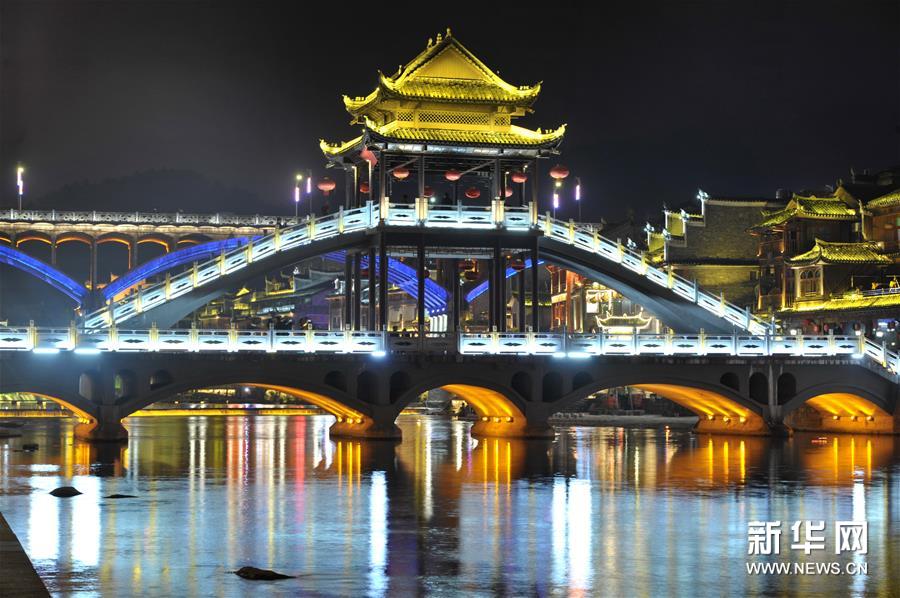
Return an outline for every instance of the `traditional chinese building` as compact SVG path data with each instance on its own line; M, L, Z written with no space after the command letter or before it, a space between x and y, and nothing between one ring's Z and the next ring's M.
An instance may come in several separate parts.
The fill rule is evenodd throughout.
M900 222L900 168L872 175L852 173L850 182L839 181L833 192L793 194L784 208L763 212L761 221L748 229L758 239L759 271L758 312L779 314L788 330L821 333L831 330L846 332L852 330L894 343L896 339L896 322L900 315L900 257L898 239Z
M740 305L755 307L757 275L760 266L756 256L758 241L747 233L747 229L758 222L761 210L783 207L785 202L777 198L713 196L701 190L697 196L699 208L694 203L677 210L664 209L661 230L648 223L646 233L649 259L657 264L669 267L683 277L694 280L710 291L724 295L726 299Z
M524 203L525 183L514 183L512 177L530 179L531 199L537 201L537 175L539 160L555 155L565 132L565 125L551 130L533 130L513 124L515 120L531 112L540 92L540 84L518 86L507 83L452 36L448 28L446 35L437 35L418 56L389 76L379 71L376 86L367 96L343 97L345 107L352 117L351 123L361 127L359 136L341 143L320 142L320 146L332 167L342 169L347 182L345 204L350 207L366 200L388 197L395 201L430 196L439 201L458 201L464 194L468 202L518 196L518 201Z

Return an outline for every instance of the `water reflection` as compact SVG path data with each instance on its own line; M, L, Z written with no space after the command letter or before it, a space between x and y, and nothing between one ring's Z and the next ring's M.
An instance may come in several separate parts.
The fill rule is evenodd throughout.
M470 438L468 424L432 418L402 418L403 443L330 440L327 417L140 418L130 422L130 445L95 447L74 440L70 423L51 421L30 424L25 437L0 444L0 507L53 591L93 594L243 594L255 590L228 572L248 563L301 575L295 580L266 585L265 593L351 595L446 593L573 594L695 593L700 586L739 592L879 592L897 582L890 538L898 509L892 486L899 457L895 437L797 435L790 439L697 436L668 430L568 429L553 442ZM749 578L744 571L747 520L862 519L869 520L869 577ZM50 489L71 483L85 494L65 501L48 495ZM24 441L42 445L35 454L15 450ZM137 499L105 499L111 493L136 494Z

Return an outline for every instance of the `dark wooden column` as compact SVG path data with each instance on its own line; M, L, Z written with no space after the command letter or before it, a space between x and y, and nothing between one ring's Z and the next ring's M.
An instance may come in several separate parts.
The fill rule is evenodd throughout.
M420 235L417 241L417 310L418 332L420 339L424 335L425 329L425 253L424 236Z
M498 238L494 253L497 264L496 268L497 300L497 308L498 331L502 332L506 332L507 321L506 320L506 306L507 302L506 283L506 265L504 257L501 250L499 238Z
M376 250L374 246L370 246L368 253L368 315L367 330L377 330L377 326L376 319L377 315L376 308L376 300L377 296L376 289Z
M496 268L495 261L492 257L488 262L488 331L493 333L496 323L496 316L495 312L496 304L496 300L495 295L496 291L495 272Z
M524 269L517 274L517 278L518 292L517 290L518 300L517 331L520 332L524 332L526 328L525 322L526 318L526 301L525 293L526 271ZM524 265L524 256L521 256L522 260Z
M539 204L539 183L538 170L539 162L537 158L535 158L532 163L532 170L530 178L531 182L531 200L538 208L538 213L540 213Z
M379 276L378 291L378 302L379 318L378 325L381 330L387 330L389 321L388 282L388 254L386 242L383 233L379 238L378 278Z
M460 312L461 304L459 270L459 259L450 260L451 270L449 278L449 282L451 289L451 315L448 325L453 332L460 332Z
M425 155L420 155L418 162L418 175L417 179L418 185L418 198L424 198L425 180Z
M353 329L357 331L362 330L361 321L361 299L362 295L361 276L361 254L357 252L353 257Z
M345 200L344 205L345 209L350 209L352 206L353 190L354 190L352 169L344 168L345 190Z
M343 299L344 303L342 328L346 330L348 325L352 324L352 272L353 256L348 250L345 254L344 288Z
M383 152L379 157L380 159L377 165L378 171L378 195L377 199L379 203L382 197L386 196L387 192L386 187L386 166L387 154Z
M531 261L532 265L531 272L531 291L532 313L532 320L531 324L533 332L539 332L539 317L540 313L539 302L539 274L538 261L539 257L538 244L538 239L536 235L533 239L533 244L531 248Z

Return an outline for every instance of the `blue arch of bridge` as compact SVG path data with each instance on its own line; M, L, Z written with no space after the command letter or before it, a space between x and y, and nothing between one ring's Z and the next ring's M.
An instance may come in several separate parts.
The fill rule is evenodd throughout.
M83 303L88 294L88 290L81 284L59 270L16 249L0 245L0 263L10 265L35 277L50 285L80 305Z

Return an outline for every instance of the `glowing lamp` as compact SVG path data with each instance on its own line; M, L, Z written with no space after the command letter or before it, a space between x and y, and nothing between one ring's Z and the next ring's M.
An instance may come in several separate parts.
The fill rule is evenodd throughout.
M359 188L359 192L363 194L368 194L370 191L370 186L368 182L364 181L360 183Z
M507 198L511 197L513 195L513 191L512 188L508 187L506 187L504 191L504 196Z
M562 165L557 164L550 171L550 176L558 181L564 179L569 176L570 172L568 168Z
M518 171L511 174L511 179L514 183L521 184L526 182L529 176L523 172Z
M400 180L404 180L408 178L410 174L410 172L408 168L401 166L392 170L392 174L396 179Z
M426 185L424 188L424 196L426 197L430 197L434 195L434 189L430 186Z
M513 417L509 416L506 417L506 422L508 423L512 423L513 421Z
M838 415L834 415L833 414L832 419L836 421L837 420L839 420L839 416Z
M444 175L446 180L453 182L457 181L461 178L462 174L460 171L453 169L448 169Z
M475 187L471 187L465 190L465 196L470 199L476 199L480 197L481 191Z
M325 196L327 196L336 188L336 182L326 176L317 183L317 188L324 193Z
M556 192L554 192L553 197L553 209L555 210L559 208L559 194Z

